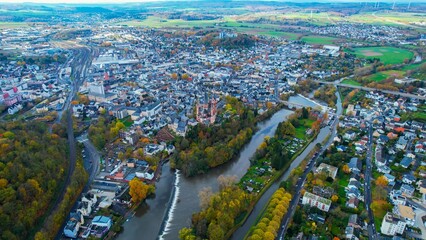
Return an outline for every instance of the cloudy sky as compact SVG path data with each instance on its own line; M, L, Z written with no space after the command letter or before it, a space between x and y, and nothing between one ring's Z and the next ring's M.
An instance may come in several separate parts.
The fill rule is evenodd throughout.
M0 4L3 3L22 3L26 2L39 3L65 3L82 4L105 3L115 3L138 2L148 2L171 1L188 1L186 0L0 0ZM273 0L271 1L294 2L331 2L374 2L377 0ZM421 2L426 2L426 0L396 0L396 3ZM381 2L393 2L393 0L378 0ZM235 0L238 1L244 1L242 0ZM210 0L213 1L215 0ZM246 1L248 0L243 0Z

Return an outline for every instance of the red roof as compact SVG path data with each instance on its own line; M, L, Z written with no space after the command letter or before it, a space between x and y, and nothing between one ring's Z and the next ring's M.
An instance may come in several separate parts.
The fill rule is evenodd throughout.
M397 127L393 129L397 132L403 132L406 130L402 127Z

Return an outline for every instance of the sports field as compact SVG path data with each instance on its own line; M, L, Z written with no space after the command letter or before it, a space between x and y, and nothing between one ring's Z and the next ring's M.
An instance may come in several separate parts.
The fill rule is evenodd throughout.
M414 55L413 52L404 49L391 47L365 47L363 48L356 48L352 49L353 53L357 55L357 57L370 59L375 58L379 58L382 63L387 64L399 64L404 62L404 59L412 59Z

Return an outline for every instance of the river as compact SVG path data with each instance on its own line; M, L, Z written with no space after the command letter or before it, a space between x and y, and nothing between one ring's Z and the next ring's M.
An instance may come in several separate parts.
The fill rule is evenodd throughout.
M285 120L293 111L282 109L276 113L269 119L256 125L259 130L255 133L248 144L243 148L237 160L233 161L211 170L205 174L189 178L183 177L177 172L171 172L168 164L164 165L160 181L156 184L156 194L155 198L147 200L145 204L138 208L134 217L124 224L124 232L119 235L117 239L121 240L134 239L152 240L157 239L173 240L178 239L178 233L181 228L190 226L192 214L200 210L199 203L198 192L205 187L210 187L214 192L218 191L218 187L217 178L221 175L235 175L239 179L245 174L250 165L249 159L253 156L257 148L263 141L266 136L273 136L279 123ZM306 103L310 101L298 96L289 98L289 102ZM263 196L270 196L276 189L270 194L267 194L274 188L270 188ZM260 201L267 201L267 199L262 197ZM321 131L320 136L327 134ZM294 168L294 164L292 164L290 169ZM312 106L316 105L311 102Z
M256 204L253 210L248 218L244 224L234 232L231 239L235 240L239 240L243 239L250 229L256 222L257 217L261 214L264 208L273 194L279 187L280 182L287 180L292 170L300 165L300 164L308 155L313 149L317 143L322 143L327 136L330 132L329 126L325 126L325 127L321 129L315 140L311 142L305 150L292 162L290 166L281 177L279 180L272 184L270 188L265 192ZM337 102L337 115L340 115L342 112L341 97L336 90ZM310 101L306 99L299 96L288 99L290 102L296 102L300 103L302 98L305 101ZM315 107L313 102L311 102L313 108ZM304 105L307 102L303 102Z

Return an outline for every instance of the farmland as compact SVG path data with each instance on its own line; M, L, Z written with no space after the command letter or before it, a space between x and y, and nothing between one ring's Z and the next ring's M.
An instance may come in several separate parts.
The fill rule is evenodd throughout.
M306 36L301 38L302 41L304 41L309 44L319 44L321 45L332 44L338 39L331 37L317 36L309 35L311 36Z

